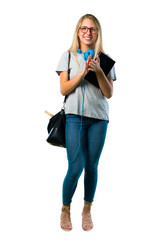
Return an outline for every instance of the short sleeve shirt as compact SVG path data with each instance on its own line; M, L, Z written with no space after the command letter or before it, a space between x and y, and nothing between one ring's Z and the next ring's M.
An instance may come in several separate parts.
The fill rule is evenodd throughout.
M87 81L84 77L76 88L71 92L69 94L67 97L65 108L65 114L69 114L82 115L82 107L83 97L84 83L85 85L84 99L83 112L83 116L102 120L108 120L109 122L109 107L108 102L106 98L102 93L100 89L96 87L92 84ZM74 53L74 55L71 51L70 66L70 79L74 78L75 76L81 72L85 64L85 61L82 55L78 53ZM56 70L59 76L62 71L68 71L68 60L69 54L68 52L64 52L61 57ZM115 67L113 67L107 77L110 79L116 80Z

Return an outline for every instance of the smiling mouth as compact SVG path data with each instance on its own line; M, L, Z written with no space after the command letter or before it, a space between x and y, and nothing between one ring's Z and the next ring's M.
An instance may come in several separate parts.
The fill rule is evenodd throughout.
M89 37L83 37L87 40L91 40L93 38Z

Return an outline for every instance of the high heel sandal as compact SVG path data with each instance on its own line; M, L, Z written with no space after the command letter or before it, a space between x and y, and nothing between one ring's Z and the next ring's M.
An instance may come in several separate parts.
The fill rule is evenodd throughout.
M61 220L60 224L61 228L65 231L71 231L72 229L72 225L70 215L70 206L67 206L63 205L62 207Z

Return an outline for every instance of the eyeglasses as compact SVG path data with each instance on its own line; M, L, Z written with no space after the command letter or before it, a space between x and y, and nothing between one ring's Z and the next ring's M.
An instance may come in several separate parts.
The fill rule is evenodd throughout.
M80 28L82 32L83 33L87 33L88 31L89 29L91 33L95 34L97 32L97 28L95 27L88 28L87 26L84 26L80 27Z

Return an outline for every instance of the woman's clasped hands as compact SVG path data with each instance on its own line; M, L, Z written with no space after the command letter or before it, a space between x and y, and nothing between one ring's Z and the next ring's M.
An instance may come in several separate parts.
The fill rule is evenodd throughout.
M91 58L91 56L90 54L86 62L85 61L85 65L82 71L84 72L84 76L90 71L92 71L96 73L96 72L101 71L100 63L100 59L98 55L97 56L96 60Z

